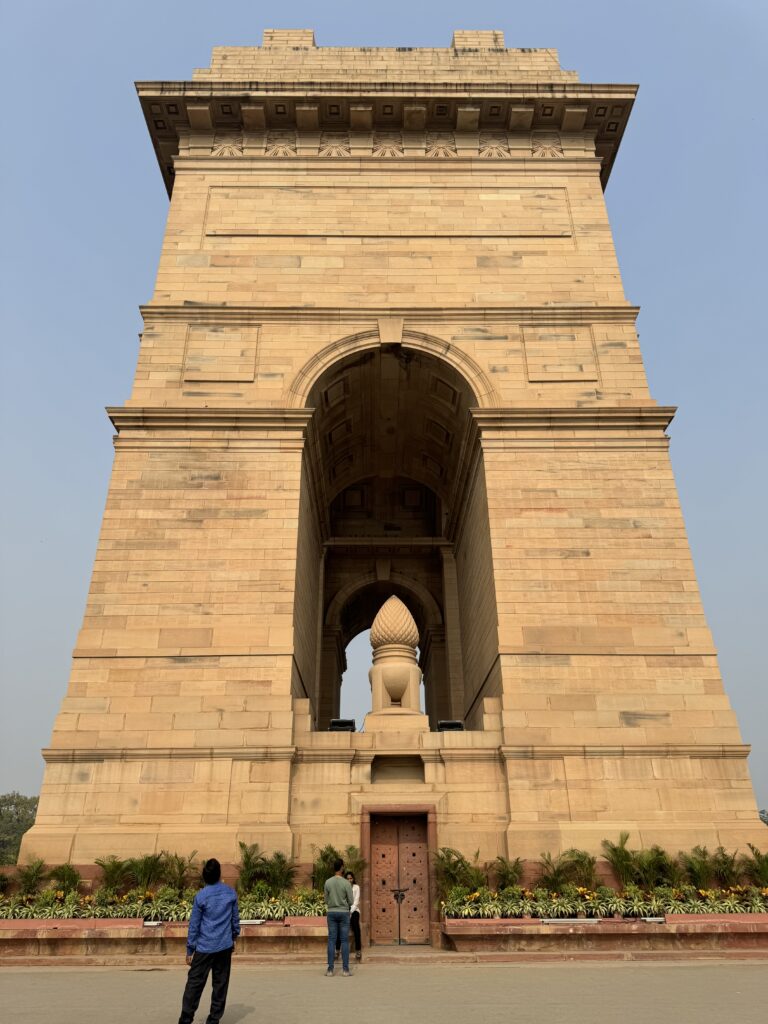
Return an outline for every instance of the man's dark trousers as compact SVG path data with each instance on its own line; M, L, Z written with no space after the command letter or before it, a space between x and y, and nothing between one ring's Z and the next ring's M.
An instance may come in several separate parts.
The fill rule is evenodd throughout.
M192 1024L209 974L212 973L212 989L211 1008L206 1024L218 1024L224 1013L230 976L232 948L213 953L195 953L189 971L182 1002L182 1011L178 1024Z
M349 970L349 928L350 914L346 911L328 911L327 916L328 931L327 956L328 970L332 972L334 968L334 962L337 937L340 941L340 946L342 954L342 964L344 972Z

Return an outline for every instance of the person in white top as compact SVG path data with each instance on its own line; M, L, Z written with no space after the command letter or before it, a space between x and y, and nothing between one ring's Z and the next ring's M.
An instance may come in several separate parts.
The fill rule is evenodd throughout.
M356 882L354 873L351 871L347 871L344 877L351 883L353 895L353 901L350 910L350 931L354 939L355 958L359 963L362 958L362 949L360 925L360 887ZM340 940L337 938L336 947L336 960L340 955Z

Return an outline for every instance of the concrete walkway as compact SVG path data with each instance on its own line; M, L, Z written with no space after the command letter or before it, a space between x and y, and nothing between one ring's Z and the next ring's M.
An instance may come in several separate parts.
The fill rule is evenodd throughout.
M263 966L234 965L229 1004L221 1024L337 1024L346 1020L367 1024L635 1024L764 1024L768 999L768 969L765 962L710 961L705 963L638 963L417 966L365 963L354 970L353 978L325 978L321 967L303 965ZM11 1024L176 1024L186 971L182 968L156 969L7 967L0 969L0 1017ZM210 992L207 988L195 1024L202 1024L208 1011Z

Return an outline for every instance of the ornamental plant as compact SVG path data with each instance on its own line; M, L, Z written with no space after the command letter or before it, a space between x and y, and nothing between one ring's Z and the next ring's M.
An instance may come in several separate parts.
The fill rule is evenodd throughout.
M748 843L750 854L741 856L738 862L741 875L753 885L764 888L768 887L768 852L763 853L752 844Z
M166 884L178 894L182 893L189 884L190 876L194 873L200 873L195 871L196 867L195 859L198 850L194 850L187 857L177 854L163 852L161 876Z
M80 872L69 863L66 863L52 868L48 874L48 878L53 885L54 888L62 891L66 894L73 892L77 892L81 883L82 879Z
M359 883L362 878L367 865L358 847L351 845L346 846L342 852L330 843L321 848L312 846L314 856L312 876L313 887L319 891L323 891L325 881L334 874L333 867L335 860L340 859L344 861L345 871L352 871Z
M502 856L498 856L490 865L491 871L495 877L498 890L504 890L518 885L522 877L524 865L522 859L518 857L511 859Z
M112 854L105 858L96 858L95 863L102 871L102 885L105 889L116 892L122 891L129 879L129 862Z
M24 865L18 865L16 873L16 879L20 893L24 896L30 896L35 894L47 877L45 866L43 859L37 858Z
M479 851L476 851L473 862L457 850L449 847L441 847L434 856L433 860L438 890L441 895L448 893L451 889L457 886L463 886L472 892L488 884L484 871L478 865Z

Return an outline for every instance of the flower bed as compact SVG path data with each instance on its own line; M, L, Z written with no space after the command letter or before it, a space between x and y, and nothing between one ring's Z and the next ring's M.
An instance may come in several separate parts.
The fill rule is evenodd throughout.
M646 890L631 884L621 891L604 886L593 889L566 884L557 893L541 888L529 889L513 886L497 891L482 887L473 891L461 886L454 886L441 903L442 916L447 919L480 919L633 918L658 917L674 914L696 915L761 914L768 912L768 889L754 886L733 886L726 889L697 889L689 884L677 887L661 886Z
M130 918L164 922L183 922L189 919L196 890L190 887L181 892L165 885L155 891L134 889L122 895L108 889L100 889L92 895L84 895L74 890L66 894L63 890L49 889L30 896L16 895L0 898L0 920L115 919ZM246 920L282 921L287 918L314 918L325 914L325 906L322 894L308 889L302 889L272 897L256 895L242 895L239 900L240 917Z

